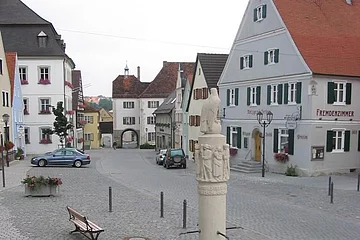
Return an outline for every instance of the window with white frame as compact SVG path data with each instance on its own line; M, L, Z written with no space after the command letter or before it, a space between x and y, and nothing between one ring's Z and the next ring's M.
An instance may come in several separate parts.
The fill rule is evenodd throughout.
M7 91L2 91L2 106L5 107L9 107L9 92Z
M148 108L158 108L159 106L159 101L148 101Z
M40 141L47 140L47 143L51 142L51 135L48 133L46 132L51 129L48 127L43 127L41 128L40 129Z
M345 104L346 100L346 82L334 82L334 104Z
M49 67L40 67L40 79L44 79L45 81L45 79L50 80L50 71Z
M296 83L289 83L288 88L288 103L291 103L289 104L294 103L295 105L296 101Z
M253 56L251 55L245 55L241 57L240 60L240 69L248 69L252 68L253 62Z
M25 127L24 130L25 144L30 144L30 128L29 127Z
M88 123L91 123L92 125L93 121L93 116L84 116L84 120Z
M231 147L232 147L236 148L238 146L237 139L238 141L238 136L237 127L231 127L230 134L230 143Z
M148 117L147 118L147 124L155 124L155 118L152 116Z
M155 141L155 132L148 132L147 136L147 140L148 142L152 142Z
M250 88L251 90L251 105L258 105L256 104L257 102L257 94L256 87L252 87Z
M255 8L254 13L254 21L257 21L255 22L263 20L266 16L266 5L260 5L262 6L257 6L259 7Z
M27 81L27 68L25 67L19 67L19 73L21 82L22 81Z
M343 129L333 129L333 151L344 151L345 135L345 130Z
M235 106L235 89L230 89L230 106Z
M51 105L50 100L49 98L43 98L41 99L40 100L40 112L44 113L45 112L50 112Z
M123 108L126 109L133 109L134 107L134 102L123 102Z
M275 51L273 48L272 50L268 50L268 63L270 64L275 63Z
M93 141L94 139L94 134L92 133L85 133L84 135L85 139L83 140L88 141Z
M288 153L288 137L289 139L288 129L279 129L279 147L278 152L287 153Z
M135 117L123 117L123 124L126 125L135 125Z
M274 105L278 104L278 85L271 85L271 104L275 104Z

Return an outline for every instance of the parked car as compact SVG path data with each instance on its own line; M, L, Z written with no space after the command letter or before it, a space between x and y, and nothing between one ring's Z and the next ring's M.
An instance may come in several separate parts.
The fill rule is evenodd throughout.
M183 149L179 148L181 149L168 149L166 153L166 156L163 162L163 166L168 169L169 168L172 166L176 166L179 167L179 166L185 169L186 167L186 159L189 157L184 153Z
M37 165L41 167L43 167L47 165L71 165L76 167L79 168L83 165L91 164L90 163L90 156L87 154L81 152L74 148L60 148L62 149L57 149L52 152L48 152L43 155L36 156L31 159L31 164Z
M161 149L156 155L156 163L159 165L163 165L163 161L166 155L167 149Z

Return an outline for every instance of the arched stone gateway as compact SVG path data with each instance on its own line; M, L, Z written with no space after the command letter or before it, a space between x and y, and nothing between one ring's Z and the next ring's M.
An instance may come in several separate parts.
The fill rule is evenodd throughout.
M120 144L120 148L138 148L139 146L139 135L137 131L133 129L125 129L121 134Z

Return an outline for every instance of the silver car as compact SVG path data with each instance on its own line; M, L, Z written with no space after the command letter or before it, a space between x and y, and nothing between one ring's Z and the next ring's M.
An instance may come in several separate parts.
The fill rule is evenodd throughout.
M167 149L163 149L159 150L159 151L156 156L156 162L158 165L162 165L166 155Z

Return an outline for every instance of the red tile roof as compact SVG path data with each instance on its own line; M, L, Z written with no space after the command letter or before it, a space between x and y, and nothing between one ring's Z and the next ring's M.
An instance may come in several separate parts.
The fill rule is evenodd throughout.
M10 90L11 92L11 105L12 105L14 94L14 85L15 71L16 63L17 53L15 52L7 52L6 55L6 61L9 75L11 88Z
M331 75L360 76L360 1L356 0L352 0L352 5L347 4L345 0L318 1L292 0L273 0L284 22L301 54L313 73Z
M124 76L126 75L119 75L113 82L113 90L112 97L115 98L136 98L148 87L150 83L146 82L142 82L137 79L134 75Z
M177 77L178 77L179 64L181 64L183 70L184 76L188 78L191 84L192 83L193 71L194 71L195 63L187 62L168 62L164 61L163 66L159 73L143 93L138 97L143 98L167 98L176 88Z

